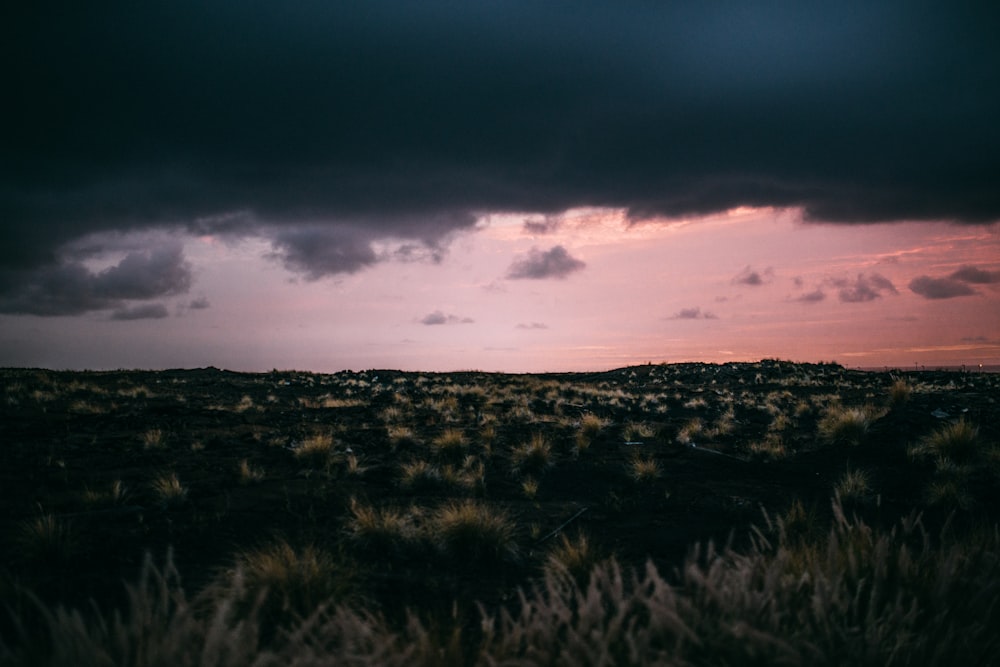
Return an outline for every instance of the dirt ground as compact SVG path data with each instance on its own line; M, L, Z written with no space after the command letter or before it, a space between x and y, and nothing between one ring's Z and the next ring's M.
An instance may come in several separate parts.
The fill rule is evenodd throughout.
M795 500L826 526L835 487L848 471L864 471L869 487L845 506L874 523L891 524L917 508L932 526L951 521L996 521L1000 486L987 466L964 475L962 494L954 503L928 495L939 469L907 452L930 434L960 420L976 427L984 448L1000 442L1000 375L935 371L860 372L829 364L762 363L650 365L598 373L511 375L471 372L440 374L376 370L328 375L296 372L245 374L213 369L160 371L70 372L24 369L0 369L0 579L5 587L27 586L46 600L120 602L123 580L133 580L146 553L162 562L169 550L188 590L202 589L235 565L237 555L280 540L324 548L349 566L358 598L390 615L405 608L447 610L453 603L498 605L529 584L561 537L585 535L601 553L637 567L650 558L666 573L681 565L695 543L744 543L751 527L786 512ZM431 550L371 551L355 539L353 507L394 508L416 515L464 498L504 511L514 524L513 551L506 557L486 560L445 558ZM830 414L853 409L866 416L865 427L855 441L830 435L823 422ZM420 486L404 482L404 466L420 461L436 466L454 481ZM533 439L546 442L547 452L539 461L520 462L516 450ZM452 454L436 444L449 432L461 440ZM171 496L156 480L172 475L181 491Z

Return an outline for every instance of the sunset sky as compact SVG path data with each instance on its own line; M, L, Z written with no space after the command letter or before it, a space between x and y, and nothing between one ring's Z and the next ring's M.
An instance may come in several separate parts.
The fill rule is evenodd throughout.
M84 369L218 366L235 370L400 368L410 370L558 371L603 369L650 361L832 360L859 367L1000 363L1000 15L990 3L537 1L171 2L68 3L62 11L28 2L0 25L5 86L0 162L0 365Z

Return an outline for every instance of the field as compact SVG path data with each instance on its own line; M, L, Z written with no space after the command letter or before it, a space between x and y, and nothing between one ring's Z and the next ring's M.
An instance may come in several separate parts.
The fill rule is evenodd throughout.
M600 373L514 375L468 372L442 374L389 371L243 374L217 370L74 372L22 369L0 371L0 664L249 664L441 664L984 664L1000 651L1000 539L995 518L1000 505L1000 375L951 371L860 372L838 366L769 360L757 363L649 365Z

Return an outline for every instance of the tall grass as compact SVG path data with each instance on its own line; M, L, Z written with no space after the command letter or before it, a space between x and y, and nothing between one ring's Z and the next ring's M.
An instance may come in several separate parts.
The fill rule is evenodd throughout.
M258 667L277 665L652 665L918 665L993 664L1000 651L1000 557L1000 531L996 527L962 535L946 529L939 535L929 536L917 516L908 517L889 530L872 528L859 519L848 519L835 502L833 528L817 539L792 536L782 520L767 521L746 550L716 549L711 544L695 549L671 584L652 564L634 572L610 560L594 566L585 582L567 574L566 558L556 556L538 583L521 593L515 606L495 612L483 610L479 624L446 626L439 631L414 617L393 626L378 615L333 603L319 605L313 613L262 642L259 606L239 613L239 591L217 591L193 605L185 596L170 564L161 573L147 561L138 584L130 587L124 611L103 613L46 606L36 599L38 627L17 622L0 640L0 665L254 665Z

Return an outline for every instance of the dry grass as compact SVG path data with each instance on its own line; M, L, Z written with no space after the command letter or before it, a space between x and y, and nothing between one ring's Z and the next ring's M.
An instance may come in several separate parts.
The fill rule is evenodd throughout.
M182 485L176 473L171 472L162 474L151 481L150 487L158 501L162 504L168 507L172 507L183 504L187 497L188 493L188 488Z
M406 549L413 540L415 535L412 517L394 508L376 508L352 499L350 506L351 518L348 524L348 530L352 543L362 551L372 555L381 556L396 554Z
M896 408L905 404L910 400L913 390L912 386L904 378L897 378L890 387L889 392L888 400L890 407Z
M518 472L525 473L540 474L553 465L553 456L551 444L543 434L534 434L529 441L514 448L511 453L511 465Z
M515 560L519 552L515 539L515 524L504 511L473 501L463 501L442 506L431 515L427 532L428 538L435 544L439 551L457 563L466 564Z
M955 422L945 425L923 439L914 447L910 449L910 454L916 458L931 456L960 463L971 462L978 458L982 448L978 428L963 418Z
M834 486L834 493L843 503L861 503L866 501L869 497L871 493L871 485L870 476L866 471L858 469L849 470L843 474Z
M314 467L323 468L327 466L331 461L333 450L334 441L332 433L317 433L306 437L294 451L296 458Z
M237 481L242 485L248 485L262 481L265 477L264 471L260 468L250 465L249 460L244 458L239 463L237 467Z
M461 458L465 453L468 443L462 430L455 428L445 430L431 441L432 448L441 458L452 459Z
M630 476L637 482L646 482L654 480L658 478L662 475L662 471L661 467L657 461L649 457L639 457L637 456L630 461L629 466Z
M556 545L550 549L546 556L544 568L551 573L568 575L578 586L586 586L591 573L595 567L604 559L603 554L593 546L584 533L580 533L572 540L563 534Z
M818 424L818 431L821 439L825 442L831 444L855 446L860 444L864 439L871 425L876 417L875 411L869 406L858 408L848 408L836 405L828 409Z

